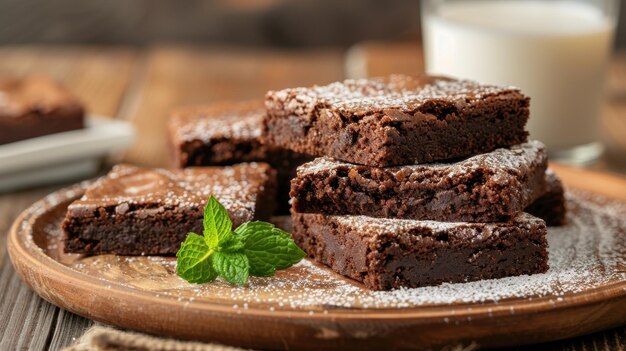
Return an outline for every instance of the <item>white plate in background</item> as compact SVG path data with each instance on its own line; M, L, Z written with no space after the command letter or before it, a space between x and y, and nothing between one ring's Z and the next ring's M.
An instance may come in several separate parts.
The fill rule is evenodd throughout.
M87 118L86 125L84 129L53 134L0 145L0 191L5 192L19 189L31 186L49 184L89 177L95 173L98 169L101 158L126 149L134 143L135 135L134 129L129 122L109 119L91 115Z

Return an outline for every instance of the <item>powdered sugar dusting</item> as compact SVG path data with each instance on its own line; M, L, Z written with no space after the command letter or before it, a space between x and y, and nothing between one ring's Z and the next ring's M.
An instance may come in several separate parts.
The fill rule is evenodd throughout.
M466 174L475 169L480 168L491 169L496 176L493 180L497 181L504 177L513 173L517 172L520 167L545 164L547 157L545 145L539 141L533 140L526 143L513 146L509 148L500 148L490 152L470 157L466 159L450 163L430 163L400 166L384 167L385 171L394 173L401 172L408 170L412 172L419 172L431 169L445 169L448 176L452 177L458 174ZM328 157L319 157L312 161L299 166L297 170L299 176L303 176L320 172L332 171L341 168L352 168L360 166L338 160Z
M99 208L106 206L115 206L115 213L121 215L137 206L147 215L161 211L166 207L178 210L203 208L208 197L214 195L232 215L236 214L238 218L253 218L257 195L262 191L268 178L269 165L260 163L246 163L232 166L217 167L188 168L181 170L149 169L128 165L117 165L109 173L92 184L81 198L70 205L68 209Z
M289 89L268 93L268 95L279 101L295 101L306 110L312 110L318 105L345 111L357 112L369 112L373 110L389 109L412 110L430 101L445 99L450 102L463 104L469 101L479 100L489 96L514 92L519 93L519 89L512 87L504 87L482 84L467 80L454 80L436 77L424 77L418 78L402 75L393 75L387 78L359 79L355 80L351 79L322 86L304 87Z
M206 143L227 139L252 140L257 140L261 137L262 129L262 123L265 111L260 102L256 104L250 103L232 104L234 105L226 107L215 106L189 108L178 111L173 115L170 121L171 131L178 142L190 142L194 140L200 140Z
M421 233L434 233L445 232L452 237L458 236L469 237L479 241L483 235L498 235L500 228L506 228L510 227L528 229L542 227L542 220L526 213L521 213L509 222L483 223L451 222L445 222L421 220L396 219L378 218L363 216L329 216L330 220L347 227L351 230L371 233L372 237L386 233L395 233L398 235L403 235L413 231L418 231ZM304 216L311 215L306 213Z
M62 218L58 218L44 229L48 236L48 246L43 249L49 255L84 275L102 281L103 285L114 289L121 286L145 292L163 299L174 299L189 305L207 302L227 304L237 311L253 308L259 308L271 311L301 309L316 313L324 313L333 308L358 308L365 309L388 308L409 308L430 305L443 305L461 303L490 303L519 298L528 299L546 298L556 305L566 296L626 280L626 204L609 200L583 192L567 192L567 198L569 210L568 224L562 227L549 227L548 232L550 269L547 273L528 276L523 276L420 288L378 292L367 290L360 285L337 275L328 269L306 260L287 270L278 272L275 277L263 278L252 278L247 287L234 287L220 280L210 284L189 284L175 275L176 263L172 257L127 257L108 255L89 257L63 254L58 225ZM32 211L41 211L42 207L32 207Z

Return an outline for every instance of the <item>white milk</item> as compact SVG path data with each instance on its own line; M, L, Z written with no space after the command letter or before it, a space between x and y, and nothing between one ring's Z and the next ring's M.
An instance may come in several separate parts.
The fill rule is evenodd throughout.
M602 109L604 78L613 37L615 24L598 9L589 4L573 1L483 1L444 2L435 13L425 13L423 19L425 57L428 74L441 74L471 79L486 83L519 86L523 92L531 97L531 117L529 121L529 129L532 138L541 140L554 150L569 148L599 141L599 118Z

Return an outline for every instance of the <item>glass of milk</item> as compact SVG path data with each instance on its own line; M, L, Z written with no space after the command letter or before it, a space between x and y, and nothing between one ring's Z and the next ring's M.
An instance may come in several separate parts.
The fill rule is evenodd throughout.
M581 164L592 162L602 153L600 138L600 117L603 109L605 77L612 47L618 12L619 0L422 0L422 23L426 70L430 74L439 74L475 80L485 83L517 86L531 98L528 127L531 138L540 140L547 145L552 159Z

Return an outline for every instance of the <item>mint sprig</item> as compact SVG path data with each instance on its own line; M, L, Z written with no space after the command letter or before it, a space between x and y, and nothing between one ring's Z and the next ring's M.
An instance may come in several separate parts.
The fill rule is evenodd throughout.
M177 274L184 279L191 283L205 283L213 281L219 276L232 284L243 285L248 281L249 276L273 276L275 271L285 269L300 261L306 255L295 243L291 238L290 234L269 223L259 221L247 222L232 231L232 223L226 210L212 195L208 201L204 211L203 229L203 237L190 231L177 253Z

